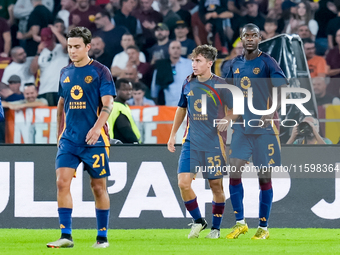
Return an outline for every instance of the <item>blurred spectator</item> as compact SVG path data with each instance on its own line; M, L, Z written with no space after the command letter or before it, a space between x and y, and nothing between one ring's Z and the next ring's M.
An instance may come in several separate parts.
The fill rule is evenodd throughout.
M0 57L8 57L11 47L11 37L10 28L6 20L2 18L0 18Z
M49 106L57 106L59 98L58 93L59 86L60 70L64 67L68 65L69 61L66 45L66 39L60 40L64 42L56 45L56 36L60 37L61 35L54 26L46 28L41 29L41 42L38 47L36 55L31 64L30 69L31 73L35 74L39 68L40 70L40 79L39 94L39 98L45 98L47 101Z
M326 60L322 57L315 55L315 45L314 41L309 38L305 38L304 40L303 38L304 49L310 73L311 78L318 77L316 76L325 77L328 71L327 70L327 65Z
M41 0L31 0L32 4L33 4L34 8L29 17L27 23L27 30L26 28L27 33L21 33L20 30L17 34L17 39L22 40L26 40L26 44L25 48L28 57L36 55L37 48L40 41L39 35L41 30L42 29L53 23L53 16L51 12L43 5Z
M195 8L197 7L195 3L192 2L194 1L188 0L178 0L178 2L180 5L182 10L184 10L188 11L192 14L196 11Z
M286 0L282 2L281 7L282 11L279 19L278 20L278 28L277 32L280 33L284 33L288 26L291 18L293 18L294 14L295 16L297 11L296 6L298 5L294 2L289 0ZM272 18L276 18L275 15L274 17L270 17Z
M224 78L225 78L230 68L231 62L235 57L242 54L243 52L243 48L242 41L238 41L235 46L231 52L231 54L227 57L225 59L221 66L221 77Z
M136 46L132 45L128 47L126 53L127 51L128 57L129 55L128 65L131 66L133 65L137 67L137 68L138 74L137 72L138 79L148 86L150 89L151 84L152 74L152 69L150 64L141 62L139 57L140 53L139 48Z
M90 1L88 0L76 0L76 7L74 10L70 12L69 19L69 26L68 30L70 30L77 26L87 27L93 34L96 30L96 25L97 24L93 23L95 19L95 15L100 11L100 8L96 6L90 5Z
M132 98L126 101L127 104L133 106L154 106L155 104L153 100L148 99L145 97L145 93L147 89L146 85L140 82L138 82L133 84L132 97Z
M177 14L171 10L169 0L159 0L160 12L163 16L163 23L167 25L169 29L170 32L169 37L170 39L174 39L175 37L174 31L176 24L177 21L182 19L181 18L178 14Z
M112 61L112 60L109 55L105 51L105 44L100 36L96 36L92 38L91 43L91 50L92 54L89 54L90 56L102 64L106 66L110 69Z
M109 134L111 139L117 139L125 143L139 143L140 137L140 133L132 117L131 111L129 107L126 103L127 100L131 98L132 88L132 83L125 79L121 79L116 82L117 98L116 96L115 100L113 109L108 119L109 129Z
M65 32L66 30L65 25L63 20L59 18L56 18L54 22L54 24L53 24L56 29L58 33L62 35L66 38L66 34Z
M170 7L173 12L180 16L181 20L183 20L187 25L189 29L191 26L191 15L189 11L187 10L182 9L180 4L179 1L180 0L169 0Z
M316 97L317 105L319 106L327 104L338 104L340 103L340 99L336 97L333 95L327 93L327 85L329 82L329 77L316 77L312 79L313 83L314 92Z
M329 70L328 75L329 75L331 79L329 84L327 88L327 92L332 95L339 97L340 79L340 28L339 28L336 33L336 37L335 38L337 45L337 46L330 50L329 51L326 57L327 65L329 66Z
M106 4L104 9L108 11L113 18L115 12L119 9L120 9L120 0L109 0L109 3Z
M291 136L287 142L287 144L332 144L332 143L328 138L324 138L320 136L319 131L319 121L316 119L312 117L305 117L301 123L297 126L295 126L292 130Z
M146 49L150 47L155 43L154 34L154 30L157 24L163 21L163 16L159 12L155 11L152 7L153 0L140 0L139 3L140 3L140 7L135 9L132 13L132 15L138 19L141 22L143 31L143 35L145 42L144 41L144 46Z
M264 25L264 32L262 34L262 39L264 40L269 39L277 35L276 31L278 27L277 22L277 20L271 18L267 18Z
M32 2L33 1L23 0L17 0L14 6L13 11L14 17L19 20L19 25L18 23L19 31L25 34L28 30L27 29L27 24L29 16L32 12L34 8ZM42 3L52 14L54 3L53 4L54 1L52 0L43 0Z
M149 50L149 58L151 62L151 64L154 64L157 60L169 58L169 51L168 53L170 41L169 40L169 29L167 25L163 23L158 23L155 30L155 36L157 40L157 44L153 45Z
M1 98L6 101L13 101L25 99L23 94L20 90L21 84L21 80L19 76L17 75L12 75L8 80L8 85L4 84L6 83L0 83L5 85L5 87L2 87L1 94Z
M21 84L21 80L19 76L17 75L12 75L8 80L8 86L11 91L15 94L21 96L23 96L23 94L20 90Z
M322 0L318 2L319 4L319 8L316 12L315 15L315 19L318 24L320 29L319 29L315 39L316 47L316 54L319 55L323 56L327 50L328 48L327 32L326 28L329 21L337 16L337 9L335 5L332 0Z
M205 25L207 31L211 33L211 38L218 34L222 47L222 53L228 53L226 48L227 44L227 39L224 33L223 26L223 19L228 19L233 17L232 13L228 11L227 0L201 0L199 3L199 15L201 20Z
M2 18L8 21L8 25L11 26L14 22L14 18L13 11L14 5L16 1L17 0L2 0L0 3L0 18Z
M318 24L313 18L311 7L309 2L304 0L302 0L297 6L297 13L295 17L291 18L289 23L285 32L289 34L292 34L297 33L297 30L300 25L304 24L308 25L308 27L312 34L312 39L314 40L319 28Z
M73 0L61 0L61 10L57 13L57 17L63 20L64 21L65 31L62 33L67 33L69 26L69 21L70 13L74 10L76 9L76 2Z
M155 100L157 104L164 104L168 106L177 106L180 96L183 83L186 77L192 73L191 60L181 57L181 45L179 41L174 41L170 43L169 49L170 59L166 59L157 61L156 65L156 69L154 72L151 87L151 95ZM164 92L164 98L162 98L162 92Z
M238 16L245 16L247 14L247 10L246 9L243 5L245 1L233 0L228 0L227 6L229 11L230 11L237 15Z
M111 18L108 12L104 10L100 10L102 11L97 12L95 16L95 24L98 30L94 35L102 38L105 44L105 50L112 60L115 55L123 50L121 43L122 36L127 32L126 28L121 26L114 26L111 22Z
M176 24L175 30L176 40L180 42L181 44L181 56L185 58L189 56L188 55L192 53L193 49L196 47L196 43L192 40L187 38L188 32L189 34L189 29L187 25L184 20L179 20L181 21L177 21Z
M138 73L137 68L135 65L127 65L122 71L118 79L126 79L133 82L137 82L139 81L138 77Z
M135 41L133 36L129 33L125 33L122 37L121 41L121 45L124 50L114 56L111 67L111 72L113 76L118 77L123 69L125 68L129 59L129 57L127 53L127 48L130 46L135 45ZM139 53L139 58L141 62L146 62L145 56L144 53Z
M327 25L326 34L327 32L328 45L329 49L331 49L335 46L336 42L335 39L336 33L340 27L340 0L334 0L334 4L336 5L337 13L337 17L334 18L329 21Z
M25 50L21 47L18 46L13 48L12 49L10 53L13 60L5 69L2 77L1 82L8 84L8 79L14 74L18 75L20 77L21 81L21 85L20 90L23 91L24 89L24 84L27 83L34 83L35 81L34 74L33 76L30 72L30 61L27 60L27 56Z
M9 87L7 84L0 82L0 96L2 101L5 101L10 102L24 99L24 97L22 93L19 95L20 94L15 94ZM20 87L20 83L19 81L19 85ZM19 78L20 80L20 77Z
M311 35L312 35L308 27L308 25L302 24L304 25L300 25L298 28L298 32L297 32L301 39L310 38L311 40Z
M26 108L32 108L42 106L47 106L48 104L47 100L43 98L37 98L38 94L38 93L37 89L34 83L26 83L24 86L24 99L10 102L7 102L3 101L2 103L4 108L8 108L14 110L20 110Z
M191 22L192 26L193 35L196 45L199 45L208 44L208 39L207 41L208 33L205 27L205 26L199 17L199 16L198 12L195 12L192 16Z
M245 6L247 10L247 15L242 18L241 21L241 27L246 24L251 23L255 24L256 25L260 28L261 31L264 31L265 18L264 17L259 11L259 3L255 0L249 0L245 2Z
M114 15L114 20L116 25L119 26L125 26L132 35L142 34L143 33L140 21L136 19L137 18L131 15L131 14L135 6L135 0L120 0L121 5L121 9L117 10Z

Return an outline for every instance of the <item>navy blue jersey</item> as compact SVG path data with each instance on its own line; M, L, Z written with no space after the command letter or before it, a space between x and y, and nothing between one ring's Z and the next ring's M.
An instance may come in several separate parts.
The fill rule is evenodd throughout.
M116 94L115 86L109 68L92 59L88 65L81 67L75 67L73 63L62 69L59 84L59 96L64 98L64 108L65 120L63 130L58 139L66 139L78 146L109 146L109 138L106 126L103 127L100 137L95 145L87 145L85 140L88 132L94 125L98 118L102 106L101 97L108 95L115 96Z
M231 92L226 89L215 89L215 84L226 84L224 80L216 75L212 75L210 79L202 83L197 80L197 78L190 78L190 76L186 79L183 86L180 100L178 106L183 108L187 108L187 128L183 140L183 144L185 140L190 141L191 149L201 151L210 151L223 150L226 137L226 132L220 133L214 125L214 119L221 119L225 116L227 108L231 109L233 101ZM206 116L202 114L202 101L201 99L203 94L207 94L207 104L206 106L207 112Z
M251 112L248 107L248 93L247 89L251 87L253 90L253 105L256 110L266 110L270 108L272 103L272 88L288 84L288 82L283 72L275 60L266 53L260 52L259 56L252 60L246 60L243 54L232 60L232 62L226 75L226 83L235 85L240 89L241 89L244 95L244 115L238 118L236 122L241 122L245 121L245 124L237 124L233 125L233 129L242 131L247 134L278 134L278 122L273 122L275 125L270 125L266 128L252 127L248 125L248 120L259 120L263 116L256 115ZM249 124L253 126L258 125L259 121L253 121ZM272 119L278 119L277 112Z

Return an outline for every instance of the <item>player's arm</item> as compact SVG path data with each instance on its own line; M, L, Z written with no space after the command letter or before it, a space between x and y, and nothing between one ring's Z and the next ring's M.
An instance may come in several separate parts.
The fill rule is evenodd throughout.
M171 152L175 152L175 142L176 134L184 119L186 115L186 108L178 107L176 111L174 120L171 132L167 145L169 151Z
M87 134L86 139L87 144L92 145L94 145L97 141L100 135L102 127L103 127L107 120L113 108L113 96L111 95L106 95L101 98L103 106L98 118L96 122L92 128L91 128Z
M63 97L59 97L57 108L57 136L58 146L59 144L59 137L62 131L62 127L63 119L62 120L64 109L64 99Z
M229 125L232 121L236 121L236 120L238 117L238 115L234 115L233 113L233 109L228 109L228 110L225 117L217 124L217 129L220 133L221 132L227 131Z

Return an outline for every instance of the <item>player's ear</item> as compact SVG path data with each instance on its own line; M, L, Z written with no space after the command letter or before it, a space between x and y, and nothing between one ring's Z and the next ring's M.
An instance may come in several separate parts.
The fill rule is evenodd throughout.
M85 46L87 50L87 53L91 48L91 43L89 43Z

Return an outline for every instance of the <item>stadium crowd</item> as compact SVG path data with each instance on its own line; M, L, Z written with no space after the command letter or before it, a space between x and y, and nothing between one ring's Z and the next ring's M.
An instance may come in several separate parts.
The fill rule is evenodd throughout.
M220 57L229 60L242 52L239 36L241 28L248 23L254 23L260 28L263 39L268 39L282 33L299 35L302 39L319 109L328 104L339 104L340 86L336 78L340 78L340 0L218 0L42 0L3 0L0 4L0 63L10 63L0 71L1 82L9 86L0 86L2 101L24 100L23 94L26 83L35 83L38 90L38 98L45 98L49 106L56 106L58 101L59 74L61 69L69 63L65 33L77 26L89 27L93 35L90 57L109 67L115 80L123 78L133 83L133 90L141 93L131 93L132 98L125 103L132 105L158 105L177 106L181 92L183 80L192 72L191 61L187 59L196 45L211 44L218 49ZM19 88L10 84L20 84ZM221 75L224 74L222 65Z

